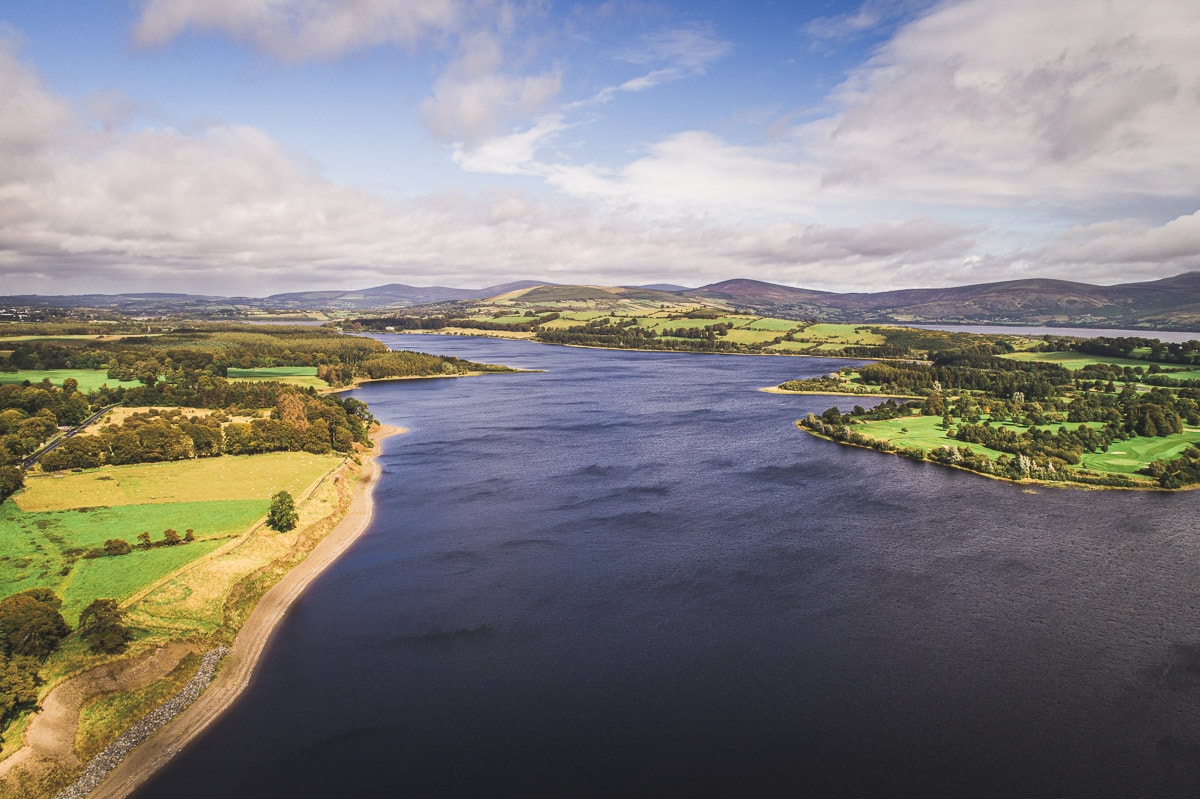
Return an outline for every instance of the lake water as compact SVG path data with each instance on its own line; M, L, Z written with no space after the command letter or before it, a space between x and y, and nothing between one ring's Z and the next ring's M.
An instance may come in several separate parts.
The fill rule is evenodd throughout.
M275 634L243 699L139 793L138 797L474 797L1045 796L1062 797L1195 796L1200 780L1200 495L1023 489L960 472L822 441L794 429L794 420L833 403L825 397L762 394L757 388L831 371L842 362L798 358L668 354L573 349L480 338L380 336L390 345L544 370L540 373L371 384L356 392L382 420L411 429L385 446L376 520L365 536L302 597Z

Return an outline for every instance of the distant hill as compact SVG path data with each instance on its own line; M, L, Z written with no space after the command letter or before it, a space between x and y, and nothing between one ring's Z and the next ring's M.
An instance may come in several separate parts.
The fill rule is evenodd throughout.
M518 290L547 285L537 281L519 281L480 289L461 289L441 286L417 287L401 284L391 284L353 291L317 291L276 294L267 297L262 301L271 307L279 309L332 310L364 310L403 307L461 300L482 299Z
M586 303L594 306L696 303L792 319L815 319L833 322L1002 324L1200 330L1200 272L1191 272L1160 280L1104 286L1062 280L1030 279L951 287L864 293L837 293L785 286L749 279L733 279L692 289L670 284L620 287L567 285L525 280L478 289L390 284L363 289L281 293L262 298L154 293L108 295L46 296L33 295L0 297L0 306L111 308L131 315L189 313L218 317L235 317L251 311L383 311L420 306L483 302L495 298L532 306L542 303Z
M725 281L686 292L685 296L715 300L759 313L799 318L810 317L831 321L908 323L1028 324L1195 329L1200 326L1200 272L1192 272L1156 281L1103 286L1060 280L1034 279L929 289L916 289L871 293L834 293L808 290L743 279Z

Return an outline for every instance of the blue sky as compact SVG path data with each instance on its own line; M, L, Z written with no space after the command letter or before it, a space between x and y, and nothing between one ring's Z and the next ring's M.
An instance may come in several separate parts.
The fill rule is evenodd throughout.
M0 267L4 294L163 291L258 295L299 289L356 288L392 282L478 287L520 279L599 284L675 283L694 286L739 276L822 289L860 291L1043 277L1107 283L1154 279L1200 268L1200 7L1192 0L1073 0L699 3L657 2L562 3L477 0L9 0L0 11Z

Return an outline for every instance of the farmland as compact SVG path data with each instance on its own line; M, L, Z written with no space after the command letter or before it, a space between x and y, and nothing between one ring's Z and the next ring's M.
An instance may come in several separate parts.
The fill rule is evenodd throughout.
M137 380L120 380L107 377L106 370L92 369L48 369L44 370L20 370L12 372L0 372L0 384L22 384L27 381L31 384L37 384L47 379L60 387L65 379L73 379L77 381L79 390L87 393L106 385L114 388L123 386L130 387L139 385Z
M265 513L270 495L281 489L296 494L339 463L341 458L297 453L272 454L112 467L59 476L29 477L25 491L0 506L0 523L8 533L0 541L0 594L7 595L27 588L48 586L64 598L64 614L70 622L86 604L99 595L123 600L179 567L212 551L223 541L240 534ZM101 547L112 538L134 544L140 532L147 532L157 542L168 528L182 535L190 528L196 540L188 544L133 550L126 555L84 558L80 553Z
M320 390L329 388L329 384L323 380L317 377L317 367L292 366L286 367L239 368L229 367L227 371L227 376L230 381L270 381L303 387L310 387Z

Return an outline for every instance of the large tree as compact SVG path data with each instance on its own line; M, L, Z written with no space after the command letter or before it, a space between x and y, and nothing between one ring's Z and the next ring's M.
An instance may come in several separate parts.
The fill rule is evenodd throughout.
M276 531L285 532L295 528L299 518L292 496L286 491L279 491L272 498L267 518L267 525Z
M81 612L79 627L81 636L87 641L93 652L114 653L122 651L132 636L131 631L123 624L124 612L113 598L101 598L93 601Z

